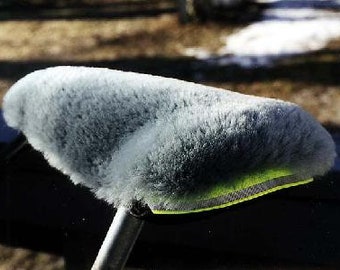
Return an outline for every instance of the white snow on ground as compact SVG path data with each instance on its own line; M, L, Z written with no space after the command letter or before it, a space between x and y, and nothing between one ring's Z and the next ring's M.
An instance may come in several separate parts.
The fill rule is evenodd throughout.
M239 57L239 64L246 67L251 67L254 65L267 65L278 58L293 55L301 54L322 49L327 45L329 41L335 38L340 38L340 18L338 19L317 19L302 21L266 21L255 23L236 33L226 38L226 46L220 50L220 54L230 54L234 56L234 61L236 61L235 56Z
M319 50L326 46L333 39L340 38L340 1L320 0L313 1L307 0L285 0L272 2L270 7L263 14L262 21L256 22L230 35L225 38L225 46L219 50L218 55L210 55L210 60L207 53L204 54L204 58L216 64L223 65L236 64L246 68L251 68L261 66L270 66L277 60L285 57L292 56ZM196 57L202 59L202 54L196 55L192 47L190 53L184 51L184 54ZM337 7L338 12L331 10ZM316 8L321 5L324 8ZM329 2L329 9L326 8Z
M182 53L186 56L194 57L202 60L207 59L211 57L211 53L210 51L203 48L186 48Z
M285 20L296 20L298 19L303 20L321 18L329 19L332 18L339 18L339 14L335 12L331 12L323 10L319 10L311 8L306 8L294 9L284 8L278 9L273 8L266 10L264 13L264 18L268 18L266 19L272 18L278 20L278 19Z

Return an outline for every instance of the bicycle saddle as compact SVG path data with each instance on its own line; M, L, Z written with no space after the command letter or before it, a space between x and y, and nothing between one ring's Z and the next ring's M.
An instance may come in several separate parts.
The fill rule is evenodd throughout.
M154 214L169 214L198 212L224 207L257 197L284 188L310 182L314 176L322 175L332 166L336 155L334 143L326 130L307 113L294 104L273 99L245 95L229 91L168 78L100 68L76 67L56 67L33 72L17 82L5 96L3 106L7 123L12 127L22 131L34 148L42 152L50 164L69 176L74 183L87 186L100 198L115 206L130 206L134 200L147 204Z

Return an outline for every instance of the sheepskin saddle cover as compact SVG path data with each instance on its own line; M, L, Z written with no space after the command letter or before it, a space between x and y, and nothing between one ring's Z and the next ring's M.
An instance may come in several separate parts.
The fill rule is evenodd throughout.
M33 72L14 84L4 98L4 116L9 125L23 132L32 146L43 153L50 164L69 176L72 181L87 186L100 198L115 206L129 206L136 200L149 206L154 213L189 213L224 207L283 188L309 182L315 176L324 174L332 166L335 155L334 143L326 130L307 113L294 104L273 99L251 96L179 80L148 75L100 68L76 67L56 67Z

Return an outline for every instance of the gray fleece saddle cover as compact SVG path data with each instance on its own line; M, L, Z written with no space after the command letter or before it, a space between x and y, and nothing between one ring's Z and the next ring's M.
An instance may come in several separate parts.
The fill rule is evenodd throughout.
M34 148L42 152L50 164L69 176L74 183L87 186L100 198L117 207L122 205L128 207L136 200L148 205L153 212L158 214L199 212L228 206L284 188L310 182L313 177L324 174L332 166L335 156L334 144L328 132L306 112L294 104L273 99L245 95L229 91L168 78L100 68L74 67L55 67L33 72L17 82L5 96L3 105L5 118L9 125L22 131Z

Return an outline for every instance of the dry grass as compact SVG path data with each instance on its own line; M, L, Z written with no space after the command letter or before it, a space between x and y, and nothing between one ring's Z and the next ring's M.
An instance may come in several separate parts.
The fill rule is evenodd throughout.
M14 83L8 80L2 80L0 77L0 108L1 106L1 105L3 97L5 94L8 88Z
M161 56L172 57L181 55L183 48L200 46L215 50L219 48L222 44L219 37L230 32L230 28L220 25L213 24L201 25L180 25L175 16L165 15L157 18L142 18L105 21L101 20L47 21L18 21L0 22L0 60L23 61L38 59L51 60L57 59L78 60L102 60L143 56Z
M33 21L6 21L0 22L0 61L20 62L31 61L98 61L145 57L184 58L183 53L185 48L199 47L215 53L222 45L221 39L236 28L215 23L180 25L175 15L165 15L160 17L113 20L81 20L65 21L61 20ZM338 110L340 106L340 85L327 85L321 81L327 76L327 70L320 75L316 72L305 75L310 77L320 76L321 82L317 83L306 80L302 82L290 81L285 78L271 78L267 80L246 82L224 82L220 83L210 82L209 84L245 93L280 98L298 103L310 112L322 122L340 126L340 118ZM0 101L4 94L13 82L9 79L0 77ZM334 60L335 55L327 54L323 55L313 56L315 61L320 63ZM340 41L333 41L328 48L334 50L339 49ZM303 57L294 61L307 61Z
M199 47L215 53L222 45L222 38L234 30L234 27L213 23L180 25L175 15L165 15L160 17L113 20L81 20L65 21L61 20L33 21L8 21L0 22L0 61L6 61L21 62L38 60L43 61L98 61L145 57L184 58L183 53L185 48ZM340 105L340 93L339 85L329 85L322 83L309 82L305 80L304 82L291 81L279 77L265 81L238 82L220 83L210 82L209 84L245 93L280 98L298 103L310 112L322 122L340 126L340 117L337 109ZM0 71L0 100L13 81L1 77ZM334 61L334 55L326 54L325 55L313 56L316 62ZM339 49L340 41L334 41L329 45L329 49ZM314 77L320 75L316 72L305 75ZM322 80L327 75L326 71L320 74ZM303 58L295 60L302 62L307 59Z
M12 248L0 245L0 269L3 270L60 270L64 269L64 263L63 259L57 256L39 252L34 252L29 250L18 248Z

